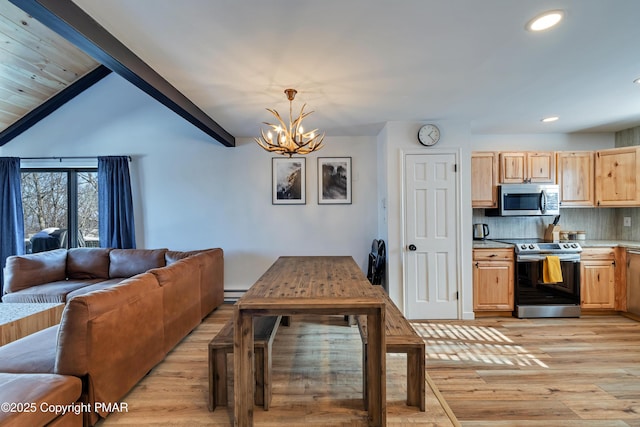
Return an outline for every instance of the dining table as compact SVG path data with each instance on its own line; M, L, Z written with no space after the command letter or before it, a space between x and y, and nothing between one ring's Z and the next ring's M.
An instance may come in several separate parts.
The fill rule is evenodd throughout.
M269 268L234 305L234 425L244 427L253 426L254 366L254 344L253 317L259 316L311 314L316 315L367 315L367 353L365 358L367 379L366 384L368 397L366 401L367 423L371 426L386 426L386 363L385 340L385 302L376 292L352 256L281 256Z

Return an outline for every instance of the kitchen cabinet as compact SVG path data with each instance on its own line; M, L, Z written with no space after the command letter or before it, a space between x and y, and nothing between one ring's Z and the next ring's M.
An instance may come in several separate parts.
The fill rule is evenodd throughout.
M498 153L494 152L473 152L471 158L471 180L472 208L497 208L497 202L498 161Z
M613 207L636 206L640 206L640 182L638 176L640 172L640 146L634 146L604 150L595 151L595 194L597 206L609 206Z
M581 282L580 286L581 300L581 307L585 309L615 309L615 292L616 256L614 248L608 248L583 248L581 255Z
M627 305L626 310L631 313L640 316L640 251L634 250L628 250L626 255L627 259L626 284L627 295Z
M555 183L555 156L553 152L500 152L500 183Z
M591 151L584 151L580 152L556 152L557 178L557 183L560 189L560 203L561 207L591 207L595 206L594 183L594 153Z
M474 311L513 311L514 305L514 268L513 249L506 248L504 249L474 249L473 254L473 303Z

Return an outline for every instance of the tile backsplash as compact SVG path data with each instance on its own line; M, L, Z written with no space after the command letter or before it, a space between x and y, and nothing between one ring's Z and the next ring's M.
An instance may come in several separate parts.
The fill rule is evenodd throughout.
M561 230L572 231L586 231L586 239L597 240L627 240L640 241L640 208L561 208L560 212L561 216L559 223ZM473 209L473 223L487 223L491 232L489 238L543 238L546 227L554 221L554 216L512 217L491 217L485 216L485 209ZM631 226L626 228L623 224L624 217L631 217Z

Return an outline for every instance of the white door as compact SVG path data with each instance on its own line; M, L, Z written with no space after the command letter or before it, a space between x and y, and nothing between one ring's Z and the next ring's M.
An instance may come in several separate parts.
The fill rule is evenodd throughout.
M451 153L443 154L405 154L405 192L404 196L405 212L405 240L404 255L406 314L409 319L457 319L458 315L457 240L456 225L457 187L456 155Z

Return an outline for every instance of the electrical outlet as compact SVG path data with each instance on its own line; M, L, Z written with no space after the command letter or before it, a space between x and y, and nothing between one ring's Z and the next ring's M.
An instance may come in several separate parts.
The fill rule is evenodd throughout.
M623 226L628 227L632 226L631 225L631 217L624 217L623 220Z

